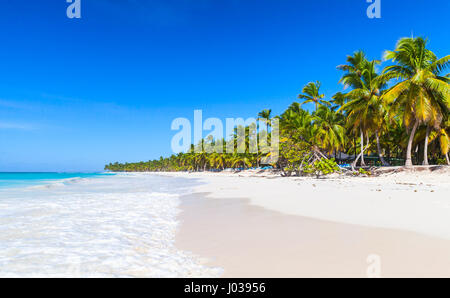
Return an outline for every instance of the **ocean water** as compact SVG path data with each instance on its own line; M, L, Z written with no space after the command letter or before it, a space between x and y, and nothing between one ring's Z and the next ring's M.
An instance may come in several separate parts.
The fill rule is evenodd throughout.
M185 179L164 177L147 174L124 174L112 175L90 174L26 174L18 175L3 173L0 178L0 277L215 277L221 274L221 269L204 267L195 255L177 249L174 244L179 223L178 219L180 200L180 195L190 192L194 182Z
M65 180L84 178L110 176L115 174L103 173L52 173L44 172L46 173L30 172L23 173L17 172L0 172L0 188L24 187L32 185L47 184L58 181Z

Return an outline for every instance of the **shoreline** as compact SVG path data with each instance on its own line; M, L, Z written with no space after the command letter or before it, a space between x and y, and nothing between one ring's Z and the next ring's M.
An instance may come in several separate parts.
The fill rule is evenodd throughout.
M162 175L199 179L204 184L194 187L192 194L181 197L180 229L177 233L175 246L182 250L191 252L202 260L205 266L220 267L225 271L222 277L367 277L371 259L379 257L381 268L380 277L450 277L450 243L448 226L444 223L450 221L450 209L441 204L436 204L439 200L450 205L449 184L447 173L424 177L423 173L417 177L411 174L369 178L323 179L279 178L268 175L257 177L252 173L231 174L227 173L163 173ZM342 199L342 193L347 196L349 189L357 192L359 183L372 195L359 198L359 203L352 198ZM331 190L336 202L346 207L327 206L331 201L325 197ZM410 222L412 214L404 213L413 211L423 213L415 222ZM299 198L299 193L314 188L314 192ZM319 206L326 211L318 215L313 213ZM298 200L294 203L287 193L296 195ZM274 197L273 189L276 184L279 195ZM423 222L422 218L433 218L432 223ZM385 215L376 211L381 207L386 209ZM370 211L373 216L362 220ZM370 190L376 186L382 191ZM419 229L422 224L425 228Z
M237 173L153 173L163 176L189 178L203 183L193 188L193 193L208 193L208 199L221 199L240 198L249 199L249 204L288 215L294 215L334 222L414 232L438 238L450 240L450 175L450 171L436 173L412 172L404 172L367 178L354 177L320 179L296 177L281 177L268 173L257 174L251 171Z
M223 269L222 278L337 277L367 277L373 274L369 271L373 257L379 258L379 273L375 272L375 277L450 277L450 241L421 235L414 233L330 222L293 215L288 215L258 207L249 205L249 199L209 199L208 194L196 193L182 197L180 223L175 242L177 248L192 253L204 266Z
M444 206L449 203L449 181L446 173L421 177L390 175L386 177L367 178L321 179L276 177L269 173L256 173L250 171L238 173L136 173L96 179L80 179L73 183L59 183L52 186L33 189L12 190L3 201L3 237L1 250L9 256L2 260L2 276L73 276L77 274L88 277L101 276L172 277L366 277L374 257L381 261L380 276L385 277L450 277L450 240L444 237L436 238L429 234L445 234L450 210ZM431 219L432 223L423 223L419 217L415 223L426 227L424 234L393 228L380 228L380 215L374 211L369 220L373 226L345 223L367 214L363 208L390 210L381 222L409 224L405 212L415 208ZM359 197L359 203L345 196L351 189L372 193L373 197ZM341 221L303 215L313 211L322 216L334 216ZM75 264L80 264L81 273L60 271ZM15 232L17 223L26 227L25 237ZM390 193L392 200L384 200L383 195ZM423 195L418 202L411 194ZM79 259L66 259L67 255L73 255ZM341 209L334 207L333 201L340 204ZM441 231L431 229L442 224ZM383 191L370 190L376 185Z

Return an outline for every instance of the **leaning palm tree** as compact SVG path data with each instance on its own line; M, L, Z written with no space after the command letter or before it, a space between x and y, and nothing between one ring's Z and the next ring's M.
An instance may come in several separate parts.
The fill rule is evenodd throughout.
M298 95L299 100L300 99L304 99L303 103L301 104L313 103L315 104L315 108L317 111L318 105L323 105L330 106L329 102L322 99L326 96L324 94L320 94L320 91L321 83L318 81L314 82L311 82L306 85L302 90L302 94Z
M404 38L400 39L394 51L386 51L384 55L385 60L391 60L396 64L386 67L383 72L386 76L392 79L402 80L390 89L382 98L389 104L392 104L392 110L393 114L403 113L403 121L409 133L408 143L406 153L406 161L405 166L412 167L412 150L414 138L417 129L422 122L426 125L436 125L441 122L443 116L450 108L450 86L447 78L438 74L450 65L450 55L440 59L438 59L434 53L426 48L427 40L420 38ZM427 138L425 146L429 146Z

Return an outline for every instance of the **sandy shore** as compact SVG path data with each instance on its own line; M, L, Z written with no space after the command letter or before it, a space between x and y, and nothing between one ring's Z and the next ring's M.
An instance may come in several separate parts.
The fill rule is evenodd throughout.
M196 195L183 198L182 224L177 236L177 247L185 251L189 251L203 258L207 266L224 268L223 277L367 277L372 256L379 259L379 277L450 277L450 241L423 236L412 232L402 232L386 229L370 228L354 225L334 223L297 216L288 215L249 205L247 200L232 200L224 199L212 200Z
M390 174L379 177L365 178L353 177L323 179L290 177L284 178L266 173L260 174L249 172L235 174L231 173L168 173L166 175L198 179L205 184L195 188L195 192L209 193L208 198L240 198L249 199L250 204L286 214L302 216L336 222L413 231L450 240L450 167L446 171L428 172L414 172Z
M206 259L208 265L223 267L227 277L362 276L367 276L367 270L381 262L381 276L450 276L450 176L447 170L430 173L425 172L397 173L374 178L339 178L320 180L309 178L279 178L266 173L247 172L238 174L224 173L215 174L207 173L171 173L166 175L200 179L204 184L195 188L196 195L183 199L182 225L177 238L177 244L181 249L190 251Z

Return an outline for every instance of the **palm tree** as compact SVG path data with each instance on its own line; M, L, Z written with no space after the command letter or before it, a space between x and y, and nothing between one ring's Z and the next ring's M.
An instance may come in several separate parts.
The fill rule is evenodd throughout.
M356 51L352 56L348 55L346 61L349 63L337 66L337 69L343 71L347 72L347 76L343 76L346 77L351 77L353 73L360 77L367 61L367 59L366 55L363 51L359 50L361 51ZM342 78L340 82L344 81L343 80Z
M430 133L430 143L434 141L435 140L439 140L439 145L442 155L444 155L448 166L449 165L450 165L449 153L450 149L450 113L442 124L444 126L437 129L436 129Z
M266 124L270 126L271 115L272 111L271 109L264 109L266 110L262 110L259 114L258 112L258 120L263 120Z
M403 112L403 121L409 133L408 143L406 153L406 161L405 166L412 167L412 150L414 137L418 127L422 123L435 126L441 122L443 115L447 114L450 107L450 102L449 97L450 91L448 79L438 74L450 65L450 55L440 59L438 59L434 53L426 48L427 40L420 38L403 38L399 40L394 51L386 51L384 55L385 60L391 60L396 64L386 67L383 72L388 78L402 80L391 88L383 97L388 104L392 104L392 109L393 113ZM428 139L429 129L427 129L427 136L425 142L425 149L428 145Z
M361 156L361 165L365 166L364 155L364 151L369 147L369 136L370 132L374 133L376 137L378 154L383 165L388 165L381 152L380 140L380 133L383 127L383 122L385 114L385 108L380 100L380 96L390 77L378 75L376 71L376 67L380 62L377 60L368 61L364 53L360 51L348 57L349 65L338 66L338 69L346 70L347 72L340 80L346 87L353 86L353 90L345 94L338 93L335 97L342 103L345 99L349 101L342 105L338 112L347 111L347 123L353 131L359 130L361 152L356 158L353 164L354 168ZM364 147L364 136L367 136L367 148Z
M252 166L251 159L245 154L233 154L232 159L231 157L232 163L232 167L235 167L241 165L244 169Z
M346 95L341 92L339 92L332 96L331 104L332 103L335 105L331 108L334 110L336 110L338 109L347 102L347 100Z
M368 60L365 53L362 51L357 51L351 56L347 56L347 64L337 66L337 69L346 72L341 78L339 82L343 84L345 90L349 87L356 88L361 88L362 84L361 77L362 79L364 69L367 67ZM382 62L378 60L373 60L374 64L377 65ZM343 96L340 96L341 101Z
M302 101L302 105L304 104L311 103L311 102L315 104L315 108L317 111L318 105L325 105L330 106L329 102L322 99L326 96L324 94L320 94L320 91L321 83L318 81L315 82L311 82L306 85L302 90L302 94L298 95L299 100L300 99L304 99L303 103Z
M353 53L353 56L347 56L347 60L348 64L341 65L337 66L337 69L346 72L341 78L339 82L344 85L344 89L351 87L357 89L362 87L361 82L361 77L363 69L367 61L365 53L361 51ZM364 157L364 132L362 124L360 122L361 119L358 114L355 102L353 105L352 112L350 112L350 118L347 118L347 124L356 134L359 129L360 137L360 141L361 153L356 157L352 167L356 166L357 161L361 156L361 166L365 166ZM348 99L346 94L340 92L334 96L334 100L341 104L341 107L338 111L340 112L344 110L343 106ZM346 109L350 108L347 105Z
M450 166L449 152L450 148L450 133L448 133L448 131L444 129L441 129L439 132L439 140L441 152L445 157L448 165Z
M449 149L450 151L450 135L446 130L442 129L440 132L440 144L442 155L443 153L445 157L448 165L450 166Z
M293 137L294 135L300 137L303 141L310 142L313 137L312 130L311 131L312 125L312 115L307 111L300 108L298 103L293 103L281 116L281 124L282 134L288 137Z
M365 68L362 72L362 88L359 89L362 94L359 94L366 103L366 109L365 113L366 121L366 125L369 130L375 134L377 146L378 155L383 166L389 166L389 163L384 159L381 148L380 141L380 133L386 129L386 116L387 114L386 107L381 99L382 91L386 86L389 79L387 76L378 75L374 66L379 63L376 59L370 62L367 62ZM357 90L356 94L360 93Z
M316 141L326 152L331 153L334 151L341 150L344 145L345 134L345 130L343 126L342 127L343 121L342 114L337 113L331 109L325 106L320 106L318 110L314 113L313 120L316 127L315 134Z
M310 82L304 88L299 96L303 103L293 102L286 111L277 117L280 121L280 157L274 165L286 175L295 172L299 175L308 172L311 166L337 150L355 154L354 168L361 157L361 165L365 166L364 155L376 141L376 149L383 165L388 165L383 156L385 151L388 157L400 158L406 154L406 166L412 166L412 148L423 149L423 164L428 164L428 156L430 152L430 160L442 162L442 154L449 165L450 135L450 74L442 74L450 65L450 56L439 59L426 47L426 40L419 38L404 38L397 43L396 50L385 52L385 59L394 61L381 74L377 73L378 60L369 61L363 51L359 51L348 57L346 64L336 67L344 72L340 81L348 91L339 92L334 95L331 101L326 101L320 91L321 82ZM269 108L258 113L258 118L267 125L255 139L259 127L253 124L245 127L238 127L245 132L245 138L238 137L237 127L229 139L216 140L210 136L191 146L189 152L144 162L107 164L104 169L112 171L204 171L209 169L242 168L257 166L271 154L263 150L250 150L251 145L263 143L272 133L270 128L272 112ZM240 153L226 154L227 144L234 148L246 148ZM311 112L302 109L302 104L315 103L315 111ZM397 79L393 87L387 90L387 84L393 79ZM224 150L214 152L208 149L218 147ZM356 147L359 140L361 151ZM375 140L369 143L373 135ZM346 133L344 127L348 128Z
M208 160L211 168L224 170L225 162L225 155L223 154L214 152L208 156Z

